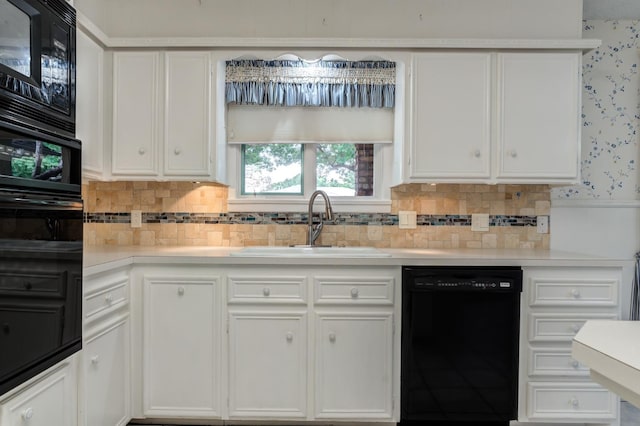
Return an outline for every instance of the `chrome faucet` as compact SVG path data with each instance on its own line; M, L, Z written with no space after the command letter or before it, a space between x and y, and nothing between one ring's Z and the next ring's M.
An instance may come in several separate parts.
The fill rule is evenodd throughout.
M315 246L315 242L319 236L321 231L322 231L323 225L322 213L319 214L320 222L316 225L313 224L313 208L316 197L320 194L323 198L325 203L325 211L326 219L330 221L333 220L333 212L330 200L327 194L321 190L316 190L310 197L308 208L308 225L307 246Z

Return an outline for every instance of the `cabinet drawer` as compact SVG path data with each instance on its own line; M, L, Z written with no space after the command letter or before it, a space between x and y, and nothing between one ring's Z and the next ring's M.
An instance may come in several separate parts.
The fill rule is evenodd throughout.
M530 348L529 353L529 376L574 376L585 377L589 375L589 369L574 359L571 355L571 350L568 348L564 349L550 348Z
M354 279L354 277L316 277L314 281L315 297L317 304L368 304L393 305L394 283L394 277L370 278L366 277L362 278Z
M596 314L586 313L564 314L533 313L529 315L529 340L532 342L570 342L586 321L590 319L616 319L616 314Z
M614 280L586 280L534 278L532 281L532 290L530 293L530 305L535 306L617 306L618 281Z
M110 282L104 287L95 289L89 293L85 294L84 308L85 310L85 321L91 321L104 315L111 311L127 304L129 297L129 292L128 277L126 276Z
M534 382L528 384L528 400L527 413L530 420L547 419L582 420L587 421L594 420L612 420L616 418L618 413L618 399L614 394L599 386L589 383L546 383Z
M36 295L41 297L62 298L65 296L67 277L67 273L63 271L48 271L28 273L21 272L3 271L3 278L0 282L0 295L25 296Z
M306 277L302 276L296 276L272 278L250 277L228 276L228 303L306 303Z

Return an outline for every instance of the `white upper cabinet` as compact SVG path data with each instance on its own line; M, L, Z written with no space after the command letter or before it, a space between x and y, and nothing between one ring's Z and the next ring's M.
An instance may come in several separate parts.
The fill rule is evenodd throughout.
M102 178L105 166L103 151L104 110L103 106L104 98L104 50L82 31L78 31L76 43L77 47L76 110L76 137L82 141L82 160L83 176L90 178Z
M159 84L158 80L159 74L160 52L115 52L114 57L114 96L112 162L112 175L130 176L134 175L151 177L159 175L158 162L158 148Z
M114 74L112 175L118 178L171 180L212 178L212 151L211 76L210 55L209 51L151 52L114 52Z
M542 183L577 183L579 178L580 140L580 76L581 54L577 52L482 53L478 52L430 52L415 54L413 62L411 84L413 98L409 142L404 161L405 167L404 182Z
M430 180L467 178L472 179L486 179L490 178L491 131L490 127L491 57L490 53L427 53L416 55L413 62L413 109L415 113L412 121L409 166L409 178Z
M164 174L168 176L188 176L199 175L206 176L210 174L210 147L211 133L210 129L211 105L211 70L208 52L191 52L166 52L165 57L165 68L166 90L164 123L165 129L165 145Z
M497 179L501 181L538 179L542 181L577 180L579 171L580 123L580 55L573 53L502 53L497 56L498 85L496 138L497 142Z

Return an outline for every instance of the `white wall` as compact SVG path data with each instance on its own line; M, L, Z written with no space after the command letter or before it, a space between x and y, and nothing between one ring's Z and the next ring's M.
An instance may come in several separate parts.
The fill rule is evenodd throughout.
M581 37L582 0L324 0L75 0L75 6L110 37L287 37L444 38L564 38L575 39Z

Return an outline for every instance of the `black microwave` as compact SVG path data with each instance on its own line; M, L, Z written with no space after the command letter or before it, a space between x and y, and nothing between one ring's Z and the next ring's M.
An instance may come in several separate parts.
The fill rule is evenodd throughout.
M75 77L76 55L76 11L64 0L0 0L0 120L68 137L75 137Z

